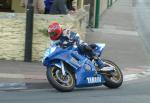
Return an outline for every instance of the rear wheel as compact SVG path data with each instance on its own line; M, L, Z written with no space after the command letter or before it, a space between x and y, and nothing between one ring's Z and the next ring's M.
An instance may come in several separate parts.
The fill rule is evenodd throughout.
M75 79L73 73L68 70L64 70L66 71L66 73L65 77L62 73L61 69L55 66L53 67L51 67L47 69L47 74L46 72L47 78L49 82L53 87L59 91L64 92L68 92L73 90L75 86Z
M112 61L103 59L103 62L107 64L106 65L114 67L114 72L110 73L104 73L104 75L106 82L105 81L104 85L110 88L117 88L121 86L123 82L123 75L119 67L113 62Z

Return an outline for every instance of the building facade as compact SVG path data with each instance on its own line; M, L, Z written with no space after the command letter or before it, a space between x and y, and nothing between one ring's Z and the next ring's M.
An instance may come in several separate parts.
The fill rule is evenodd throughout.
M0 0L0 12L12 12L21 13L25 11L24 8L23 9L20 5L20 0ZM90 1L94 2L96 5L96 1L98 0L75 0L73 2L74 7L78 8L76 9L84 8L84 5L90 4ZM106 8L110 6L116 1L118 0L116 0L99 0L100 1L101 13L103 13L105 9L108 9Z
M87 23L88 12L91 11L92 15L93 22L97 22L95 19L96 12L96 1L100 1L99 4L99 8L97 10L100 14L101 15L107 9L107 3L110 1L104 0L91 0L94 1L88 0L74 0L74 5L77 9L76 14L72 16L64 15L50 15L38 14L34 14L34 18L33 37L32 56L32 60L35 61L41 61L43 54L44 50L50 46L49 43L49 39L45 33L44 33L47 29L48 25L53 21L55 21L59 22L65 27L70 28L74 31L79 33L82 39L84 39L85 38ZM25 40L25 30L26 18L25 9L20 6L20 0L0 0L0 19L1 17L0 24L0 59L13 60L24 60ZM85 11L83 8L87 7L86 6L91 4L92 3L93 6L92 11L90 10Z

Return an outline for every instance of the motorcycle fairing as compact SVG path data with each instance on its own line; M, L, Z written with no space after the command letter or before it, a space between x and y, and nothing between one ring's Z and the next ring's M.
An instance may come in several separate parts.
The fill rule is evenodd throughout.
M81 55L76 51L62 49L60 48L55 47L51 49L46 50L48 51L46 52L50 54L48 54L44 53L46 54L43 60L43 65L47 67L48 68L55 65L56 66L60 68L61 70L61 64L60 62L62 61L70 65L73 68L71 68L75 75L76 83L76 87L82 87L97 86L102 85L105 81L102 75L101 74L97 74L97 72L94 65L90 60L85 57ZM99 49L100 51L100 48Z
M53 66L53 62L59 61L63 61L68 64L75 69L74 70L74 71L82 66L86 60L86 59L87 58L83 57L76 52L78 51L71 51L70 49L70 51L63 49L57 48L59 49L56 48L55 52L52 53L45 57L43 61L43 65L47 67L49 67ZM46 50L49 51L51 50Z
M101 56L101 54L105 46L105 44L103 43L95 43L96 45L95 52L97 56Z
M57 50L57 53L55 53L55 57L53 54L52 56L52 54L47 57L44 61L45 64L48 64L47 67L51 66L55 66L54 65L60 68L61 70L61 65L60 61L63 61L70 65L73 68L70 68L74 71L76 79L76 87L83 87L94 86L92 85L96 86L96 85L98 86L102 84L103 84L104 80L102 76L97 74L96 71L95 67L92 63L91 61L75 52L71 52L69 53L65 51L62 52L62 49L60 54ZM102 80L98 81L93 82L95 81L92 82L94 83L89 83L88 79L86 78L96 78L98 77ZM60 55L56 55L58 53Z
M76 73L76 87L86 87L95 86L99 86L103 84L105 82L103 76L101 74L97 74L97 72L94 65L92 64L90 60L87 60L85 64L77 71L76 71L75 75ZM88 81L88 78L91 78L92 82L91 80L91 82ZM96 78L97 78L101 80L97 80L96 79ZM92 81L92 79L93 78L94 79L95 79L94 81L93 79Z

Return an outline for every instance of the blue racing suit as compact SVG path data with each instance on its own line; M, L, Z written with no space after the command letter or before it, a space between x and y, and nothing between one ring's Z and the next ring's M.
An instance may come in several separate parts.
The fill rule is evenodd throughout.
M89 56L91 58L89 59L94 59L95 56L96 58L96 55L93 49L97 46L94 44L89 45L81 40L80 41L80 37L79 34L71 31L67 29L63 30L63 33L59 39L60 40L54 41L52 41L52 45L54 44L62 46L63 45L68 46L66 47L76 45L78 48L80 54L85 54ZM98 59L95 59L95 60L101 69L104 65L103 62L103 61L97 58Z
M60 37L59 40L55 41L52 41L51 44L53 45L54 44L62 46L63 45L69 46L76 45L77 47L84 42L81 41L83 40L80 40L79 34L71 31L67 29L65 29L64 28L63 33Z

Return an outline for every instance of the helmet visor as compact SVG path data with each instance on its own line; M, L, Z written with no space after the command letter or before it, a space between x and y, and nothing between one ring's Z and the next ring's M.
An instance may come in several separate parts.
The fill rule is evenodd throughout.
M51 32L49 35L51 36L49 37L52 37L56 35L56 33L55 32Z

